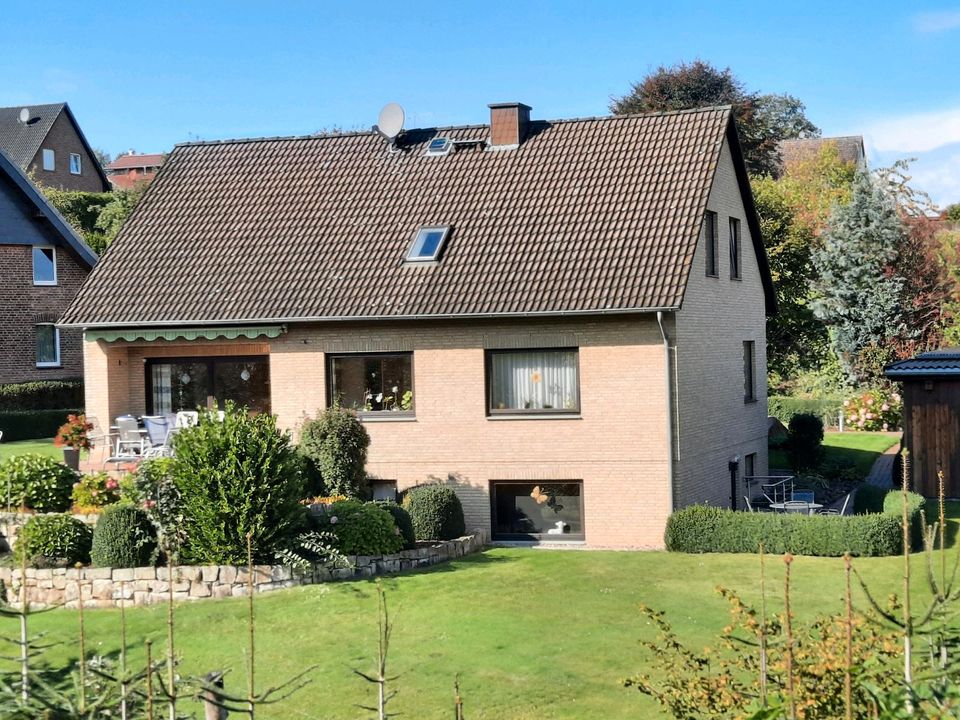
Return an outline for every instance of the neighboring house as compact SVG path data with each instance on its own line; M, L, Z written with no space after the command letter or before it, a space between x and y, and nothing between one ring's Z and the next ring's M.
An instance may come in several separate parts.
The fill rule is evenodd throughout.
M743 475L767 472L765 320L775 300L748 180L729 107L637 116L530 122L527 105L491 105L491 125L408 130L393 145L375 132L183 144L178 147L63 319L64 326L85 330L86 410L102 419L129 413L165 414L183 408L222 406L227 398L273 414L289 430L335 400L359 412L371 436L368 465L377 495L427 482L447 483L461 495L469 526L490 529L495 539L583 540L591 547L662 547L665 523L673 508L701 501L727 507L743 494Z
M104 172L67 103L51 104L0 108L0 147L21 169L43 185L68 190L104 192L111 188Z
M0 341L4 349L0 356L0 383L82 377L82 333L75 329L58 329L55 325L61 314L73 299L97 259L94 253L62 218L20 168L0 150Z
M107 165L105 169L110 181L115 188L124 189L130 189L141 183L148 183L153 180L163 163L164 158L163 154L137 154L131 149L130 153L120 156Z
M863 139L860 135L854 136L803 138L784 140L778 144L782 166L788 170L790 166L798 162L816 159L825 147L835 146L840 160L845 163L854 165L859 169L866 169L867 165Z

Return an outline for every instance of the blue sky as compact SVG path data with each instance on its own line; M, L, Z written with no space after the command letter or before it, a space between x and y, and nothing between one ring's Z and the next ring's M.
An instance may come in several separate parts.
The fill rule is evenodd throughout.
M120 150L163 151L185 140L309 133L324 128L369 128L383 103L398 100L407 110L408 126L486 122L488 102L519 100L534 106L533 117L552 118L606 114L610 96L626 93L631 83L659 65L698 58L732 69L752 91L792 93L806 102L809 117L828 134L864 134L872 163L888 164L898 157L916 157L914 181L942 203L960 200L960 5L892 2L855 3L554 2L487 0L481 3L293 2L126 2L4 3L2 19L4 42L0 65L0 106L68 100L91 143L115 155Z

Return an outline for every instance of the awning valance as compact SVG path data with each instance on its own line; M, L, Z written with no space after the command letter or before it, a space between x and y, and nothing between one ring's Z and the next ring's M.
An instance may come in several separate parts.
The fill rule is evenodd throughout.
M258 326L197 327L193 328L104 329L94 329L85 331L85 339L90 340L103 340L107 342L126 341L185 340L189 341L201 339L209 340L246 338L253 339L261 337L272 338L278 337L286 331L286 325L263 325Z

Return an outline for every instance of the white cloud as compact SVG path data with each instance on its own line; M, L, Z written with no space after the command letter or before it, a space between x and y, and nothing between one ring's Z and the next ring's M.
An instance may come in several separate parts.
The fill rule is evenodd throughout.
M922 33L933 33L949 31L960 27L960 10L955 11L926 12L917 14L913 18L913 26L916 31Z
M864 132L865 139L869 145L879 151L893 151L905 153L925 152L960 141L960 107L946 110L893 117L868 125Z

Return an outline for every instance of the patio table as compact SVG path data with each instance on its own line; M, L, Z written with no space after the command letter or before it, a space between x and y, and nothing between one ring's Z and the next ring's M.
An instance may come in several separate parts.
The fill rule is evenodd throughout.
M824 505L818 503L808 503L808 515L816 515L823 506ZM769 505L770 509L777 512L785 512L786 502L776 502Z

